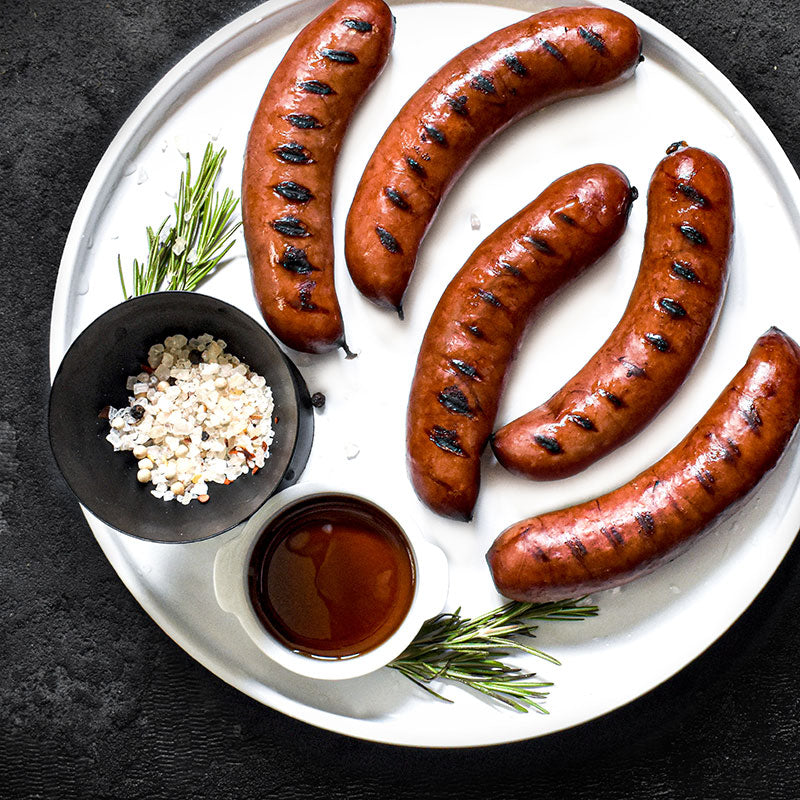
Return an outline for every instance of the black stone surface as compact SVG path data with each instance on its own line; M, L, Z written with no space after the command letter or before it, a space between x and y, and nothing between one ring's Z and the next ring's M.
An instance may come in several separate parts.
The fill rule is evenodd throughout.
M130 596L101 553L51 459L46 441L47 345L51 300L62 248L77 203L105 147L145 93L180 58L218 28L255 4L248 0L71 0L4 0L0 13L0 214L3 376L0 418L0 797L162 798L431 797L486 798L795 798L800 796L797 608L800 603L800 547L795 547L753 605L719 642L681 673L640 700L596 722L542 740L477 751L410 750L373 745L312 728L255 703L214 677L167 638ZM679 34L722 70L762 114L796 167L800 164L798 100L800 20L795 0L635 0L631 3Z

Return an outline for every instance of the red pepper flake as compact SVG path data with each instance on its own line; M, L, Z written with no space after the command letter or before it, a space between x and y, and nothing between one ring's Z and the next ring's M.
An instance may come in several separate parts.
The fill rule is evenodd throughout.
M228 485L232 482L230 480L226 478L224 481L223 485Z
M147 373L148 374L153 374L155 369L151 368L148 364L140 364L141 369L142 371Z
M259 470L259 468L258 466L254 466L252 469L252 474L256 474Z
M106 405L97 415L99 419L108 419L110 415L110 406Z
M206 503L210 499L208 494L202 494L204 495L199 495L197 498L200 503Z

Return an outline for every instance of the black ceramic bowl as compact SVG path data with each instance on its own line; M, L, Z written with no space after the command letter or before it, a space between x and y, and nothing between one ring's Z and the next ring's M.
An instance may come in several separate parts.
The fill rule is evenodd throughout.
M79 501L102 521L127 534L157 542L192 542L212 537L249 518L273 493L294 483L305 468L313 437L314 421L308 391L297 369L260 324L232 305L208 296L189 292L160 292L133 298L107 311L80 334L66 353L54 380L50 395L49 428L51 447L62 474ZM226 352L236 356L265 378L274 398L274 437L264 469L241 476L228 485L210 484L208 502L183 505L174 501L167 502L150 495L154 485L137 483L137 461L130 452L115 452L106 438L110 422L97 416L105 406L123 407L128 404L127 376L138 374L151 346L181 332L189 338L208 333L227 342Z

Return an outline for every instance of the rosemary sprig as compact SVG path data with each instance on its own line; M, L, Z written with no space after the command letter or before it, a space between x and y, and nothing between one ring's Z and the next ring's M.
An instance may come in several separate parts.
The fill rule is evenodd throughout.
M546 653L520 641L520 637L534 637L537 626L533 622L545 620L580 620L598 615L598 606L580 605L581 599L547 603L522 603L513 601L474 619L460 617L460 608L453 613L443 613L427 621L406 651L388 665L440 700L453 702L430 687L438 679L455 681L524 713L533 708L543 714L549 713L538 701L548 695L540 689L552 686L551 682L529 680L536 676L501 661L511 650L522 651L557 665L559 661Z
M206 147L196 181L193 185L190 154L186 154L186 168L180 177L178 194L174 209L175 223L167 229L171 218L165 218L157 230L147 226L148 255L146 261L140 262L134 258L132 273L132 296L127 291L120 257L118 255L118 271L125 299L163 289L192 291L217 266L234 244L233 235L241 223L230 225L231 218L238 204L238 200L230 189L226 189L221 195L213 189L227 151L223 148L215 152L210 142Z

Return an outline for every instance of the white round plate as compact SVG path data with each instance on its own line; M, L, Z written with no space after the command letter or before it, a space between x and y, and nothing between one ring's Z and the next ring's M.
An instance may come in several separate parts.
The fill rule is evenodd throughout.
M343 489L391 492L396 502L404 502L428 538L447 552L451 567L450 610L460 606L468 616L499 604L483 555L496 534L518 518L580 501L612 489L648 466L680 440L741 366L757 336L774 324L800 338L796 299L800 294L800 274L786 254L798 252L799 179L764 122L726 79L682 40L637 11L612 0L604 4L632 16L644 34L644 60L634 79L608 92L551 106L514 126L482 152L446 199L423 245L406 304L406 322L367 303L350 283L342 255L343 222L366 159L400 106L436 68L471 42L552 4L537 0L393 1L398 33L389 65L357 113L341 152L335 191L337 285L355 361L336 355L295 358L311 390L328 396L304 480L340 483ZM416 499L405 472L404 418L407 393L421 336L443 288L480 240L564 173L597 160L617 165L644 194L652 172L669 144L677 139L710 150L727 164L733 179L738 224L730 284L719 324L695 370L665 411L635 440L576 477L541 485L508 476L486 455L483 486L474 521L469 525L437 518ZM149 614L181 647L224 680L268 706L315 725L361 738L397 744L448 747L493 744L540 736L589 720L628 702L670 677L708 647L744 611L775 570L795 536L800 520L800 455L795 441L777 469L738 507L679 559L625 588L596 595L600 617L582 622L541 623L537 644L564 662L560 668L532 658L521 662L555 685L546 703L550 715L515 713L454 686L442 687L454 704L437 701L391 670L340 683L305 680L267 661L234 619L216 606L211 579L214 554L236 531L190 546L151 544L115 532L87 514L90 526L114 569ZM92 177L75 217L61 263L52 316L51 369L53 375L68 345L89 322L122 299L115 262L120 252L125 264L145 252L145 225L157 225L170 211L185 148L198 160L209 137L228 150L219 186L239 187L244 146L254 110L269 77L296 33L325 6L324 0L272 0L231 23L194 50L155 86L120 130ZM639 264L646 211L643 198L634 205L628 230L612 252L552 304L531 327L497 416L500 424L543 401L583 364L612 329L627 301ZM241 237L232 260L202 288L258 317Z

